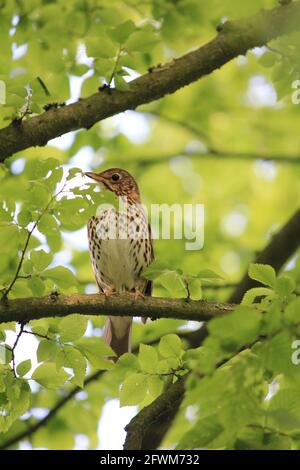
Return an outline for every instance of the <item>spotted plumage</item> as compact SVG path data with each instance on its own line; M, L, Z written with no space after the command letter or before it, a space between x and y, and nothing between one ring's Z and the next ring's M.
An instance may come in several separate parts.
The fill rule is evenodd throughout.
M99 290L107 295L111 295L115 292L119 293L126 292L137 294L151 295L151 283L141 276L142 270L151 263L154 257L151 233L147 218L147 213L142 205L138 187L133 177L125 170L114 168L98 174L94 173L87 173L87 175L102 184L120 198L121 207L117 210L113 207L105 208L99 211L98 215L91 218L88 223L88 229L89 249L94 273ZM130 350L130 342L132 317L108 317L105 327L104 337L118 355Z

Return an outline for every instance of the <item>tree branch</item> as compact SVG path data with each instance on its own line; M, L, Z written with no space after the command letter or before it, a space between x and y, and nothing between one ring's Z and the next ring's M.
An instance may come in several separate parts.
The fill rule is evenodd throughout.
M74 294L70 295L51 295L46 297L34 298L15 299L9 301L5 300L0 302L0 323L15 321L21 323L25 323L31 320L52 317L63 317L74 313L88 315L132 316L148 317L154 320L160 318L168 318L198 321L207 321L213 318L232 311L235 306L230 304L217 303L202 301L188 301L184 299L174 299L147 297L144 299L133 300L131 296L125 294L107 298L104 294L99 294L87 295L83 294Z
M180 120L171 116L168 116L157 111L153 111L145 114L150 116L154 116L159 119L167 122L176 127L182 128L194 136L203 143L205 147L203 151L195 150L189 150L185 148L179 149L176 153L172 153L161 155L149 155L145 158L134 159L136 157L131 158L131 163L144 167L166 162L175 158L180 155L199 160L209 158L207 159L226 160L238 160L253 161L260 160L283 164L300 164L300 157L299 153L292 155L293 154L271 153L259 153L250 150L244 151L232 150L223 150L215 147L211 142L211 138L207 133L200 129L195 128L194 126L184 120Z
M287 261L295 252L300 245L300 209L294 215L283 227L279 232L275 234L269 244L256 257L254 263L269 264L278 272ZM244 277L230 297L229 302L235 303L239 303L242 299L246 291L260 284L249 278L248 273L245 273Z
M90 128L97 122L111 116L129 109L134 109L140 105L154 101L183 87L197 80L219 68L237 56L245 54L251 48L264 45L281 35L300 29L300 2L298 1L266 11L262 11L250 17L233 22L227 22L217 36L207 44L167 64L154 68L148 73L132 81L130 87L130 91L122 92L115 89L105 89L87 98L57 109L50 109L42 114L17 123L12 123L7 127L0 130L0 161L4 161L8 157L17 152L33 146L45 146L49 140L71 131L83 128Z
M130 164L134 164L140 167L149 167L149 166L167 162L179 156L184 156L201 162L201 159L222 160L234 160L255 162L256 160L268 161L280 164L300 165L300 156L298 155L266 154L259 153L248 151L250 152L226 151L210 148L202 152L200 151L191 151L184 149L180 150L175 154L171 154L147 156L147 158L141 158L137 159L133 158L130 160Z

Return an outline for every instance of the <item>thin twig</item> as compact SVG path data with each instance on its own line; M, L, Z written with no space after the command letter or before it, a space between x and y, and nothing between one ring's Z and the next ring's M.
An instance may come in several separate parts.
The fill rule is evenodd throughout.
M264 426L255 424L249 424L247 427L255 429L259 429L270 434L278 435L279 436L286 437L293 440L300 440L300 436L294 436L289 434L272 428L268 426Z
M46 339L50 341L53 341L58 342L54 339L49 337L49 336L34 332L27 330L23 330L23 333L28 334L30 334L40 338Z
M42 79L38 76L37 75L37 80L42 88L46 96L51 96L51 94L48 89L46 85Z
M116 59L111 75L111 76L108 82L108 86L112 85L111 84L118 67L119 61L121 56L122 48L120 44Z
M15 358L15 351L22 334L25 326L22 322L20 325L20 329L18 333L13 346L11 350L12 356L12 370L15 377L16 378L18 378L16 371Z

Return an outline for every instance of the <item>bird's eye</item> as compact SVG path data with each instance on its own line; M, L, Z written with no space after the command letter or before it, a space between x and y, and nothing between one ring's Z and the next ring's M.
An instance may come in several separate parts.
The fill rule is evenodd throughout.
M116 173L112 175L111 178L113 181L117 181L120 180L120 175L117 173Z

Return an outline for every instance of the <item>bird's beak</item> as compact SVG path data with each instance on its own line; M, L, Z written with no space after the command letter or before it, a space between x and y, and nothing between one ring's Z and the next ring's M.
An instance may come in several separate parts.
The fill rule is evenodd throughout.
M100 174L95 173L91 172L86 172L85 175L86 176L94 180L100 184L101 184L104 189L110 189L107 183L107 179L103 176Z
M102 176L96 173L90 172L86 172L85 175L86 176L90 178L95 180L95 181L104 183L105 182L105 178Z

